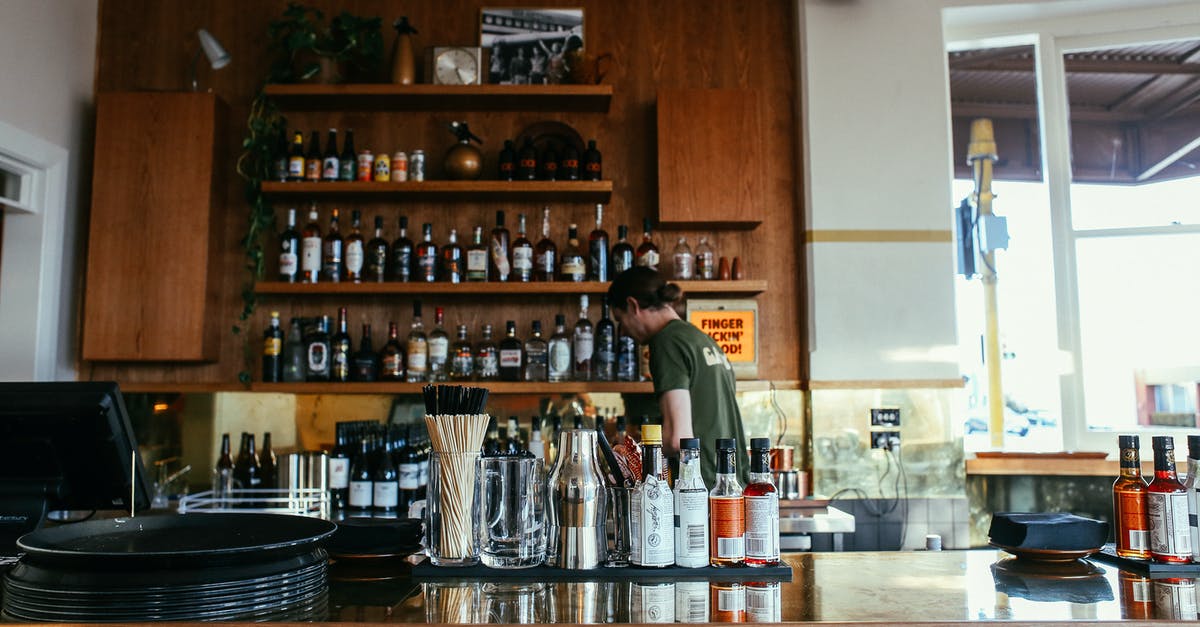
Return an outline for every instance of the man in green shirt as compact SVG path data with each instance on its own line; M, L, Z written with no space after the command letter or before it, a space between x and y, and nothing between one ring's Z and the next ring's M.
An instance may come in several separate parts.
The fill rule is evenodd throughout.
M706 484L711 487L715 483L716 463L716 438L734 438L738 441L737 470L743 484L748 470L747 441L735 394L735 379L732 366L718 345L706 334L680 318L674 306L682 300L682 291L676 284L666 282L654 269L636 267L617 275L609 289L608 296L615 320L638 342L649 345L651 378L663 417L663 446L669 456L678 458L678 443L681 438L697 437L701 439L701 467Z

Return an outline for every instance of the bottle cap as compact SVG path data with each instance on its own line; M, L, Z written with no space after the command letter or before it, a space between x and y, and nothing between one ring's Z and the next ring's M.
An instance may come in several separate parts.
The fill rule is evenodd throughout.
M1174 450L1174 441L1172 436L1153 436L1152 441L1152 447L1156 450Z
M642 427L642 438L643 444L661 444L662 438L662 429L661 425L651 424L644 424Z
M769 450L771 447L769 438L752 438L750 441L750 446L751 450Z
M1187 438L1189 452L1188 456L1193 459L1200 459L1200 435L1189 435Z
M1139 436L1135 435L1121 435L1118 437L1119 443L1119 448L1125 449L1128 448L1137 448L1140 446L1139 441Z
M716 450L736 450L736 440L733 438L718 438L716 441Z
M557 326L561 326L565 325L565 314L556 314L555 319L555 323Z
M680 450L700 450L700 438L680 438L679 445Z

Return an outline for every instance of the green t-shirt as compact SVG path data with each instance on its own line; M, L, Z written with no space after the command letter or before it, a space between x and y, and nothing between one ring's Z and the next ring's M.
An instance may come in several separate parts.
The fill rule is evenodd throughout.
M747 441L735 393L735 378L732 366L718 345L707 335L691 324L681 320L673 320L649 340L650 366L656 397L660 397L666 392L680 389L690 391L693 435L701 440L701 468L706 485L710 488L715 484L716 466L716 454L715 447L717 438L735 438L738 445L736 462L739 477L744 486L748 472Z

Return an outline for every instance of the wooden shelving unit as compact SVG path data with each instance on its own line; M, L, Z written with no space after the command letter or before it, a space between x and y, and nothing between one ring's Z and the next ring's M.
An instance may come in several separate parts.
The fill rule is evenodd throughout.
M596 393L653 393L652 382L563 382L559 383L537 382L465 382L462 384L488 388L491 394L562 394L587 392ZM426 383L402 383L381 382L377 383L253 383L250 391L303 394L419 394Z
M279 198L299 197L304 198L355 198L365 200L403 199L447 201L487 200L500 202L521 201L607 202L612 198L613 181L500 181L496 180L466 181L438 180L415 182L263 182L262 191L270 197Z
M320 283L314 284L275 282L257 282L255 289L259 295L290 295L303 296L336 295L454 295L475 296L484 294L491 295L550 295L573 294L602 294L607 292L610 283L589 281L585 282L477 283L425 283L421 282L347 283ZM754 295L767 290L767 282L762 280L742 280L738 281L677 281L686 294L699 295Z
M281 84L267 86L264 91L275 100L281 109L295 111L473 111L608 112L614 89L611 85L476 85L454 86L441 85L343 84L337 85Z

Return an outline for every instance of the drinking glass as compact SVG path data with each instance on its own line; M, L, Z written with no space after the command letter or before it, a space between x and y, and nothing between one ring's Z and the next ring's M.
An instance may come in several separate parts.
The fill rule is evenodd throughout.
M539 565L545 560L546 551L545 484L542 460L506 457L480 458L477 476L478 486L476 491L480 498L481 523L478 527L478 542L482 564L496 568L525 568Z
M608 541L605 565L609 567L624 567L629 565L631 546L631 535L630 488L622 486L609 486L608 491L609 499L609 515L608 526L611 530Z

